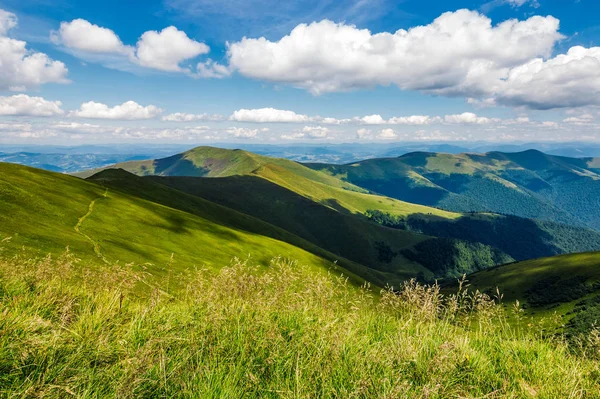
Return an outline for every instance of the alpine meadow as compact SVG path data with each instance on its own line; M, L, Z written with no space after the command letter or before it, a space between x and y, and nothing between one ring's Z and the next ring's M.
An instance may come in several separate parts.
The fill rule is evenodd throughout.
M0 4L0 398L159 398L600 399L600 55L599 4L590 0L476 0L472 1L312 0L170 0L82 2L71 1L7 0Z

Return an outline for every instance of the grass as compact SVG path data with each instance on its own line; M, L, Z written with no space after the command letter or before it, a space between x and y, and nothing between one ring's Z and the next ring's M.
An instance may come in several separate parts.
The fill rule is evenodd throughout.
M68 246L71 251L88 262L99 265L118 262L132 263L152 274L155 280L163 279L168 274L177 275L195 267L219 268L235 256L243 254L261 254L253 258L253 262L266 264L275 256L286 256L314 266L316 270L343 269L342 264L361 272L366 268L329 253L289 233L256 219L198 198L188 196L187 209L181 210L112 189L74 177L11 164L0 164L0 254L4 257L18 255L43 256L47 254L59 255ZM163 195L185 200L183 192L167 192Z
M320 203L326 204L334 199L339 206L353 213L363 213L368 209L378 208L400 216L404 216L415 213L430 214L446 218L458 218L460 214L440 210L420 205L413 204L385 197L368 194L366 190L336 177L312 169L296 162L284 159L264 156L241 150L233 150L202 146L171 157L157 160L136 161L121 163L101 169L78 173L77 176L87 178L100 171L112 168L120 168L140 176L152 175L167 176L209 177L214 178L247 175L260 176L274 183Z
M150 180L186 193L223 205L272 224L303 238L322 248L380 272L381 276L379 280L369 280L373 282L381 281L381 287L387 283L395 285L421 272L431 276L431 272L419 265L399 256L388 262L380 260L376 242L387 242L395 252L411 247L428 238L424 235L386 228L370 222L364 217L355 215L334 204L321 204L262 178L254 176L233 176L225 178L163 177L144 177L144 181ZM107 184L131 187L127 179L120 182L114 181ZM141 192L136 186L135 191Z
M530 260L507 265L500 266L472 274L468 278L472 288L487 292L492 292L499 289L507 306L517 300L525 307L525 314L536 320L546 317L558 316L561 320L559 327L566 325L576 314L571 312L581 300L600 295L600 252L570 254ZM536 298L537 303L527 300ZM595 283L599 288L594 288Z
M202 270L193 275L187 288L170 297L155 289L141 297L134 294L139 275L121 264L99 272L67 254L57 259L0 261L0 397L169 398L520 398L600 398L599 337L593 334L576 353L562 340L544 336L538 326L508 325L504 310L485 295L464 293L447 298L441 297L437 288L408 283L397 293L356 288L341 277L316 274L301 264L274 259L268 268L258 269L238 260L217 272Z

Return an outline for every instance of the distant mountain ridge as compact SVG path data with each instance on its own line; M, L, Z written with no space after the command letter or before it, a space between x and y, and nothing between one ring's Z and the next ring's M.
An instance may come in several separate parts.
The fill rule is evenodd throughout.
M548 155L536 150L514 153L491 152L484 154L441 154L421 152L410 153L396 158L372 159L345 165L307 164L311 168L322 171L375 193L411 202L458 212L494 212L600 229L600 158L572 158Z

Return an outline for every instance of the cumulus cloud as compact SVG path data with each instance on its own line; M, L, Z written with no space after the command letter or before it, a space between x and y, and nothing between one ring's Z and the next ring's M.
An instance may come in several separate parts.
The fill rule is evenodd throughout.
M386 129L382 129L378 135L377 134L377 138L387 140L394 139L398 137L396 133L393 129L388 128Z
M7 37L8 32L17 25L18 20L15 14L0 9L0 89L9 89L15 91L23 91L30 88L34 88L47 83L68 83L67 75L68 71L64 63L50 59L46 54L28 50L26 42Z
M489 85L489 79L500 79L509 67L520 65L535 57L550 55L555 42L563 37L558 33L559 21L552 17L535 16L523 21L509 20L493 26L489 18L474 11L460 10L443 14L430 24L392 33L385 32L373 34L368 30L326 20L296 26L290 34L275 42L262 38L257 39L245 38L229 45L228 52L231 68L248 77L306 88L314 94L393 84L403 89L418 90L454 95L484 91L483 81Z
M259 131L259 129L252 129L240 127L231 127L226 130L227 133L237 138L243 138L247 139L250 138L254 138L258 135Z
M319 126L306 126L302 129L302 133L306 136L305 137L318 139L325 138L327 137L329 130L328 128Z
M82 104L79 110L73 111L68 115L70 116L95 119L108 119L131 120L151 119L157 117L162 111L161 109L153 105L143 106L133 101L128 101L120 105L110 107L105 104L91 101Z
M179 31L176 27L170 26L159 32L155 31L148 31L143 34L137 44L136 56L139 63L143 66L165 71L176 72L180 72L184 70L180 65L183 61L194 58L202 54L208 53L210 49L206 44L198 42L189 38L183 31Z
M201 78L214 78L218 79L230 76L231 75L231 71L228 66L222 65L210 59L206 61L197 64L196 68L196 72L193 76Z
M39 116L51 116L64 114L64 112L61 108L62 103L59 101L48 101L41 97L33 97L23 94L6 97L0 97L0 115L16 115Z
M197 72L193 71L190 67L181 65L186 61L207 53L211 50L207 45L189 38L186 33L173 26L167 27L160 31L148 31L142 34L135 46L125 45L114 31L91 23L83 19L76 19L69 22L62 22L58 31L51 32L51 39L54 43L62 45L68 49L78 51L77 55L94 54L120 55L129 61L144 67L169 72L185 72L197 77L220 77L228 75L227 68L211 61L197 66Z
M178 113L174 113L161 117L162 121L179 122L209 121L220 121L226 119L222 115L214 114L205 114L207 113L200 114Z
M241 109L233 112L229 119L233 121L241 122L260 123L302 123L311 122L329 125L343 125L348 124L371 125L395 125L420 126L438 124L485 124L501 122L501 120L497 118L482 117L470 112L455 115L437 116L420 115L402 116L397 116L387 119L378 114L366 115L366 116L341 119L329 117L303 115L290 110L283 110L271 108L262 108L260 109ZM162 120L175 120L175 117L167 116ZM181 116L176 119L183 119Z
M17 26L18 20L15 14L8 12L4 10L0 9L0 36L6 36L9 30Z
M511 70L508 74L506 79L499 83L496 95L498 102L510 105L523 105L537 109L548 109L566 107L577 107L589 105L600 105L600 47L585 48L580 46L570 48L568 52L547 60L537 58Z
M356 138L360 140L361 139L368 139L372 138L372 134L371 130L365 128L361 128L356 131Z
M132 47L124 45L118 36L111 30L91 23L83 19L76 19L70 22L62 22L58 31L51 32L51 40L56 44L61 44L71 49L85 51L95 53L120 53L128 55L132 55L134 50Z
M241 109L233 112L229 119L233 121L242 122L267 123L281 123L285 122L292 123L298 123L311 121L311 118L306 115L298 114L292 111L286 110L282 110L271 108L262 108L260 109Z
M442 119L438 117L433 117L420 115L416 115L403 117L393 117L389 119L384 119L379 113L374 115L365 116L361 118L357 118L360 123L367 125L426 125L434 123L438 123L442 121Z
M264 38L245 38L228 46L229 69L248 77L306 89L315 95L378 86L395 85L402 89L420 91L439 95L466 97L470 103L483 107L497 104L535 109L569 108L600 104L600 47L573 47L566 53L551 57L555 44L564 37L559 32L559 20L551 16L534 16L522 21L512 19L493 25L490 18L475 11L460 10L443 14L430 24L397 31L373 34L368 30L326 20L298 26L278 41L271 41ZM514 6L535 5L536 1L514 0L501 0ZM373 119L366 124L384 124Z
M451 124L488 124L494 122L498 122L501 120L493 118L480 117L473 113L465 112L466 113L451 115L447 115L443 118L445 122Z

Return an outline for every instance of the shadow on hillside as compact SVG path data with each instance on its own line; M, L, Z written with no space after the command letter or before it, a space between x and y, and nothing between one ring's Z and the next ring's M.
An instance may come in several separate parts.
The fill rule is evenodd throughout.
M521 260L556 255L564 252L552 243L554 237L532 220L511 216L495 216L485 217L479 214L472 217L464 217L454 220L432 220L430 215L418 213L405 218L408 229L439 237L453 238L482 243L499 249L508 254L516 260Z
M206 175L210 172L208 169L196 166L193 162L187 159L186 160L182 154L178 154L170 157L157 160L154 161L155 175L167 175L190 176L201 177Z
M384 237L395 247L400 248L406 245L406 235L392 232L374 224L362 217L352 214L334 199L329 200L322 204L313 201L288 189L257 176L235 176L219 178L162 177L155 176L144 178L224 206L254 217L290 232L338 256L387 272L395 272L398 266L394 263L389 264L378 260L378 253L374 243Z

